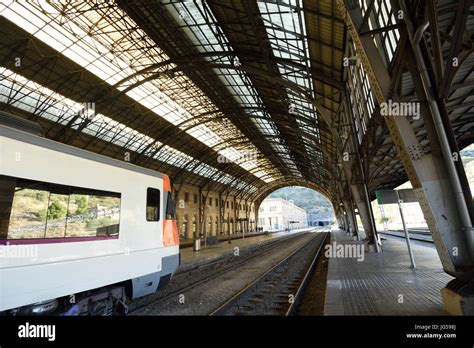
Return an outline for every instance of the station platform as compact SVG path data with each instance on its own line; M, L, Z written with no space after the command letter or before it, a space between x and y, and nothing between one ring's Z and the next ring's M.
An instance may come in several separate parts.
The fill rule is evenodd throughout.
M306 228L297 230L277 232L272 233L249 236L246 235L245 238L235 239L231 240L231 244L226 240L220 240L219 245L209 245L205 246L202 242L200 251L194 251L192 247L188 247L180 248L181 262L178 272L207 263L217 259L231 255L235 252L235 247L239 248L239 253L250 249L258 247L275 239L294 234L308 231L315 228Z
M363 262L353 257L330 257L329 262L324 315L450 315L443 308L440 290L453 278L443 271L436 249L427 243L411 243L417 268L412 270L406 242L402 240L387 238L383 243L383 253L369 253L365 252ZM331 236L331 243L342 244L361 244L362 242L354 241L342 231L332 231Z
M284 232L282 231L272 231L268 232L248 232L244 234L240 232L232 234L231 236L231 240L253 237L266 234L273 233ZM180 241L180 247L183 249L189 247L193 247L193 239L191 238L181 238ZM218 236L214 236L212 237L222 242L226 242L230 239L228 235L216 235Z

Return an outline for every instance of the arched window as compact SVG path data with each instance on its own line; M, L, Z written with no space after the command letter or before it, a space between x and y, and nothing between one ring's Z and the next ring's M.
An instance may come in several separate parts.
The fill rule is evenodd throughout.
M181 234L184 238L185 237L188 235L188 215L184 215L184 217L182 221L181 230Z

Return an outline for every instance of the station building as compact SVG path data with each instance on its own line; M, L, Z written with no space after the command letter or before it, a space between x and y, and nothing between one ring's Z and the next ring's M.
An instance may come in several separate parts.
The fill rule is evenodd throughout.
M274 231L290 229L297 229L304 228L308 226L306 210L297 206L293 202L280 198L270 198L263 201L259 209L259 215L258 226L262 228L265 231Z

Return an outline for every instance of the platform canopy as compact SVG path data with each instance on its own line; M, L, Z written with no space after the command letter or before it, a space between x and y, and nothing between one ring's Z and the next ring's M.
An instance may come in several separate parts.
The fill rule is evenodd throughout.
M3 1L0 5L0 109L39 122L48 138L167 173L174 184L187 183L208 190L237 192L246 198L255 199L283 186L296 185L314 188L332 199L337 191L336 181L341 180L340 166L345 151L353 157L355 150L348 135L351 125L344 121L342 100L349 84L360 84L356 94L351 94L349 104L360 111L355 128L370 191L394 187L408 179L373 97L363 69L359 68L360 81L346 81L345 70L354 69L356 62L344 67L344 58L351 58L352 43L348 38L345 22L334 0L240 1L236 0L188 1L149 0L127 1L37 1ZM464 57L462 68L454 71L446 89L446 99L454 131L462 147L472 142L472 73L474 62L470 54ZM398 48L402 37L390 1L353 1L362 8L372 29L360 35L371 35L384 52L387 66L391 69L400 64ZM449 58L451 42L458 41L463 53L471 52L473 48L469 29L474 23L470 15L460 23L465 29L460 37L452 36L453 28L459 25L458 2L443 1L435 11L437 24L442 34L440 51ZM408 74L402 79L403 97L408 101L416 98L413 82ZM431 151L422 119L414 122L424 152ZM359 164L351 161L354 172L361 170ZM434 43L427 31L426 41Z

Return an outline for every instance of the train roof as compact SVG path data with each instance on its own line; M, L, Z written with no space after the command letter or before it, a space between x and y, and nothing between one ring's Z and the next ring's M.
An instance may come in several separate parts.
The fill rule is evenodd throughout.
M42 128L38 123L13 115L3 111L0 111L0 125L3 125L32 134L39 136L44 137L44 132Z
M148 175L163 178L163 174L159 172L132 164L127 162L101 155L61 143L45 138L34 131L34 127L22 130L16 129L18 123L12 122L7 125L0 122L0 137L4 137L27 143L74 156L93 161Z

